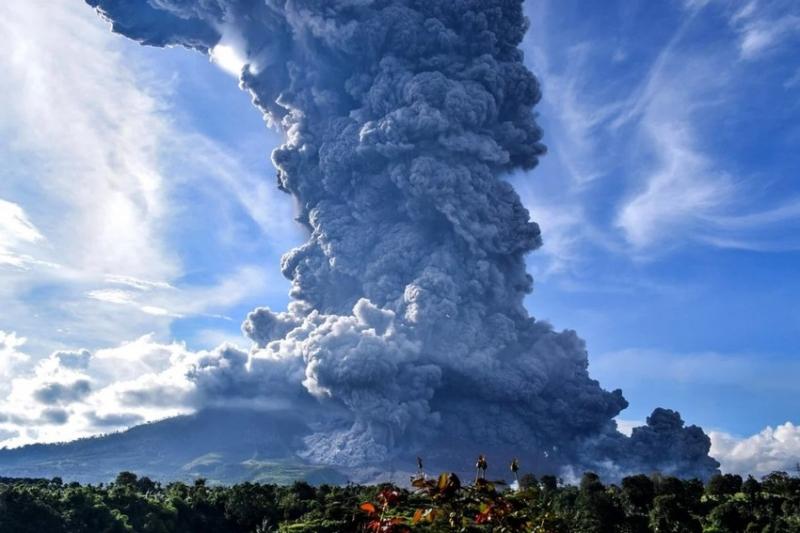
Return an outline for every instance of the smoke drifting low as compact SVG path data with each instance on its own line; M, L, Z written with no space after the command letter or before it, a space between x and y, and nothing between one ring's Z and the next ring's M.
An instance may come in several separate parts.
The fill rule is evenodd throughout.
M220 41L240 44L237 53L247 61L239 79L267 120L285 133L285 143L272 153L279 187L297 199L298 219L310 232L307 243L283 255L281 268L291 283L292 304L282 313L263 308L251 312L242 328L258 346L246 359L198 368L194 379L221 394L240 386L236 374L258 369L260 380L242 379L241 383L264 385L259 393L299 404L314 431L301 455L317 462L352 466L382 462L435 447L453 453L508 449L526 457L530 465L568 465L611 473L659 469L689 476L707 477L719 465L708 456L710 441L698 427L685 428L678 414L659 409L629 438L618 432L612 419L628 405L620 390L605 391L589 376L585 343L572 331L559 332L529 316L522 303L533 282L525 270L524 255L541 245L540 231L504 176L512 170L533 168L545 151L532 109L541 96L538 81L523 64L519 45L527 28L520 0L89 0L120 34L152 46L180 45L210 54Z

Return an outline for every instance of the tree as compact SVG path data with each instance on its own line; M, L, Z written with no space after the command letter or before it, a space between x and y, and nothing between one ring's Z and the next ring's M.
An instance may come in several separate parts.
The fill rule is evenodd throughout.
M716 505L711 511L707 519L707 525L704 531L710 532L729 533L744 533L749 522L749 514L740 501L729 500Z
M583 476L580 483L579 493L576 503L576 531L597 533L616 531L618 525L623 521L624 515L621 508L601 482L598 475L588 471Z
M138 479L137 475L131 472L127 471L123 471L118 474L115 479L114 484L122 487L126 487L135 488Z
M558 482L556 477L552 475L543 475L540 479L541 484L544 491L548 493L555 492L558 488Z
M645 512L650 506L655 496L655 488L652 480L647 476L640 474L638 475L625 477L622 482L623 495L631 510L638 513Z
M40 495L30 491L22 491L0 486L0 531L20 533L38 533L42 532L55 533L67 532L57 510Z
M752 500L757 498L761 490L761 484L751 475L749 475L742 485L742 491Z
M280 516L277 507L275 485L256 485L247 483L231 487L227 492L224 507L226 517L237 524L245 531L254 531L259 527L279 524Z
M536 476L530 473L526 473L520 477L519 484L521 489L529 489L533 488L538 487L538 481Z
M141 493L145 494L156 491L158 487L158 484L145 475L137 480L136 484L137 490Z
M700 523L696 518L692 517L677 495L673 494L665 494L656 497L653 502L653 507L650 513L650 519L649 524L651 529L656 533L689 533L700 532L702 529Z
M741 476L732 474L718 474L711 477L711 478L706 485L706 493L717 498L728 496L732 496L741 491L742 485L742 480Z

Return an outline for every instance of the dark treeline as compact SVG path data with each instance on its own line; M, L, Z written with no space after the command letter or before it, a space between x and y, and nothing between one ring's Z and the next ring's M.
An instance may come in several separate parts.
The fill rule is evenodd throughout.
M673 477L640 475L624 478L619 485L604 485L595 474L586 473L578 485L563 485L553 476L522 476L519 490L511 490L502 484L482 480L465 485L453 474L415 480L410 490L389 485L369 486L311 486L301 481L288 486L246 483L232 486L211 486L201 479L190 485L178 482L164 485L124 471L114 482L95 486L51 480L0 478L0 531L12 533L74 533L171 532L204 533L403 531L667 532L800 532L800 477L777 471L759 480L732 475L718 475L705 484L697 480L681 480Z

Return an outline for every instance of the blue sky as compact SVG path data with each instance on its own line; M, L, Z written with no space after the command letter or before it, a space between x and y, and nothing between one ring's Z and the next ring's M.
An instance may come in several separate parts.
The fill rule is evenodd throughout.
M588 342L591 374L607 388L622 388L631 405L620 418L640 422L657 405L678 409L688 421L715 431L715 448L734 464L753 469L800 451L800 352L800 6L791 1L666 0L655 2L530 1L525 5L532 26L524 45L528 64L543 82L544 98L538 109L549 153L534 172L510 177L543 230L545 245L527 261L536 281L527 305L533 316L576 331ZM0 28L11 48L0 60L0 91L7 96L0 117L0 388L6 411L17 410L16 420L0 424L0 441L10 445L108 430L92 421L61 426L47 424L25 394L36 384L55 378L52 351L84 348L103 355L92 376L107 388L86 409L112 405L113 390L147 383L166 357L175 360L227 340L247 346L238 329L246 313L259 305L286 307L288 283L279 273L279 255L304 238L292 220L291 198L276 191L268 153L281 139L267 128L230 73L202 56L179 49L153 50L112 35L90 8L69 0L44 3L12 0L0 6ZM182 411L176 405L170 410L137 412L141 420Z
M529 260L539 282L528 308L559 326L574 328L588 341L594 375L607 387L621 386L632 404L624 416L641 420L654 405L671 405L702 426L746 433L800 416L796 399L800 386L788 377L798 372L800 232L800 60L800 9L792 2L707 2L622 2L618 3L534 2L527 4L532 27L526 44L531 68L542 77L545 97L540 111L551 154L520 188L544 230L545 248Z

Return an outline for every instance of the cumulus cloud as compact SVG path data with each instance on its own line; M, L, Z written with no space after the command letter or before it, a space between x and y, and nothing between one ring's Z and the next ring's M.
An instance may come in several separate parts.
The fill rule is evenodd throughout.
M52 357L58 360L60 365L66 368L71 368L84 369L88 366L91 355L90 351L83 349L85 350L71 351L58 351L53 353Z
M19 436L19 432L16 430L0 428L0 443L14 438Z
M91 391L91 382L86 379L79 379L70 383L60 383L56 382L44 384L33 392L33 397L39 402L43 404L55 404L76 401L88 395Z
M589 376L586 348L574 331L559 332L529 316L521 303L532 287L523 256L541 245L540 230L505 177L514 170L534 168L545 151L532 108L541 97L538 81L523 64L519 45L528 25L519 2L330 2L256 3L234 0L192 4L176 0L153 2L89 0L118 32L149 46L180 45L219 57L231 27L236 28L239 80L269 122L282 130L286 141L273 152L279 188L295 197L309 241L283 255L281 270L291 282L292 306L279 313L263 307L250 314L243 329L257 344L251 355L229 346L199 355L184 355L194 401L292 401L315 429L302 453L316 462L352 465L385 461L440 440L447 447L525 447L530 465L602 465L609 460L656 467L671 462L680 474L707 476L717 464L707 456L709 441L697 427L685 427L676 412L658 411L629 438L616 431L613 419L627 404L620 391L605 391ZM668 441L655 463L649 446ZM169 385L156 374L149 381Z
M12 376L17 366L28 361L30 357L19 350L26 342L25 337L19 337L13 332L7 332L0 330L0 392L3 392L7 386L8 379Z
M92 353L85 350L71 352L57 351L25 371L18 370L8 384L8 391L0 401L0 429L3 437L0 444L9 446L29 443L62 441L123 428L147 420L155 420L208 407L244 405L264 409L289 409L302 405L301 367L291 360L292 366L277 364L271 359L248 353L230 345L224 345L214 350L193 352L180 343L165 344L154 341L150 335L136 340ZM5 341L23 361L29 356L16 350L23 345L20 339L6 334Z
M69 418L69 413L65 409L59 408L46 408L41 411L40 416L42 422L54 426L60 426L66 424Z
M710 435L712 443L711 453L721 464L721 469L725 472L729 472L759 476L767 474L773 471L784 471L791 472L796 469L800 455L800 426L788 422L774 427L768 426L758 433L747 437L740 438L724 432L712 431Z

